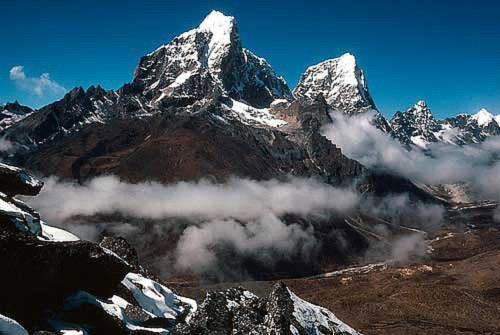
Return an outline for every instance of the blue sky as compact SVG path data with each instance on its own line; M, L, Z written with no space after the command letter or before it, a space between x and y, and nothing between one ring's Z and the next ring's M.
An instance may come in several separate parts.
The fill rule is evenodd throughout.
M484 106L495 114L500 113L500 1L430 1L426 0L412 1L236 1L93 1L25 1L1 1L0 40L3 49L0 53L0 103L17 99L22 103L39 107L61 96L64 88L68 90L76 86L100 85L108 89L116 89L131 80L134 69L141 56L168 42L176 35L198 25L212 8L236 17L243 45L268 60L276 72L284 76L292 88L306 67L326 59L336 57L345 52L353 52L366 76L371 93L379 109L387 116L411 106L419 99L425 99L435 115L441 118L463 112L472 113Z

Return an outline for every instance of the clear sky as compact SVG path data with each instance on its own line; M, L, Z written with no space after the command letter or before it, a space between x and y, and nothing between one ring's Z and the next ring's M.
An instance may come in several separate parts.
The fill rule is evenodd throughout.
M236 17L243 45L268 60L278 74L283 75L292 89L307 66L349 52L356 55L360 67L364 70L370 91L379 109L388 117L398 110L404 110L420 99L425 99L435 115L440 118L463 112L472 113L484 106L494 114L500 113L500 0L453 1L437 0L374 1L370 0L316 1L147 1L66 0L36 1L19 1L1 1L0 40L0 103L17 99L22 103L39 107L60 97L64 90L77 86L100 85L107 89L116 89L131 80L134 69L141 56L170 41L174 36L198 25L212 8Z

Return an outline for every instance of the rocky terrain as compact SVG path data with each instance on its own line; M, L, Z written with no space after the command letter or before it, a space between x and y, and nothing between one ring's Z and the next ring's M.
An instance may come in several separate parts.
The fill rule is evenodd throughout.
M498 242L500 231L498 224L492 223L492 210L496 205L486 204L463 204L450 210L451 222L427 237L425 254L403 263L387 262L355 265L338 271L327 272L317 276L284 280L285 284L310 301L336 311L337 316L364 334L498 334L500 330L499 318L500 304L499 274L500 248ZM195 282L170 283L173 287L177 287L183 293L196 298L201 298L207 289L220 289L234 285L241 285L264 297L271 289L273 282L265 281L247 281L243 282L201 286Z

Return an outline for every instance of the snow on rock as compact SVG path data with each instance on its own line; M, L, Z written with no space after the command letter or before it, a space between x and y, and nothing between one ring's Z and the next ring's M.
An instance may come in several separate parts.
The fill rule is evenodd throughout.
M225 15L219 11L213 10L203 21L198 28L200 31L204 31L212 35L208 45L207 53L208 57L207 62L209 67L218 71L218 69L225 53L231 44L231 35L234 28L234 17Z
M484 108L472 115L463 113L446 119L440 122L443 126L447 124L458 130L455 137L454 142L461 145L481 142L492 136L500 135L500 124L492 114Z
M472 119L476 120L478 125L481 126L486 126L491 123L494 119L494 116L484 108L483 108L475 114L473 116L472 114Z
M33 113L32 109L26 106L20 105L17 101L13 103L8 103L0 107L0 131L8 128L15 123L25 118Z
M68 242L81 240L77 236L65 230L55 227L48 225L41 221L41 236L37 237L41 240L47 240L53 242Z
M21 201L16 199L7 197L6 195L0 192L0 216L6 217L9 221L13 223L17 229L24 232L28 232L34 235L40 235L41 231L41 227L39 218L37 213L35 212Z
M423 149L427 148L429 144L440 141L452 142L452 134L457 132L449 125L441 125L434 117L431 111L424 100L419 100L413 107L408 109L404 112L396 112L390 122L392 128L395 136L397 138L402 142L409 145L414 145Z
M18 194L23 195L33 196L38 194L43 186L43 182L37 179L29 174L23 169L12 166L2 163L0 163L0 191L7 194L11 196L18 195Z
M270 113L268 108L255 108L247 104L232 99L232 106L228 106L235 114L238 119L244 123L250 125L264 125L272 127L279 127L288 123L275 117Z
M394 136L405 144L414 145L423 149L426 149L430 143L444 143L458 145L462 145L474 143L479 143L491 136L500 135L500 126L495 117L484 108L475 114L462 114L442 120L436 120L425 102L420 99L414 106L403 113L397 112L390 121Z
M188 314L187 319L189 319L189 315L196 311L197 305L195 301L175 294L168 288L140 274L134 273L129 273L121 283L130 291L137 302L144 310L154 315L154 316L169 319L176 319L181 315Z
M301 299L291 291L287 289L293 302L294 309L293 314L296 320L306 332L304 335L310 335L321 334L321 328L326 329L330 329L335 334L344 334L359 335L359 333L336 317L336 315L327 309L310 303ZM292 334L300 334L295 328L295 333L292 329Z
M0 335L29 335L29 334L23 326L22 326L16 321L0 314Z
M97 297L84 291L81 291L68 297L65 301L64 310L69 311L77 312L82 305L88 304L93 305L127 329L133 331L144 331L161 334L170 334L171 327L180 322L188 322L191 316L197 310L197 305L194 300L176 295L168 288L140 274L134 273L128 273L122 281L122 283L130 292L135 301L128 301L117 295L115 295L108 299ZM157 319L158 321L146 326L143 319L138 319L131 314L130 311L138 308L147 319Z
M335 110L350 114L371 109L376 109L373 101L370 95L363 72L357 65L354 55L346 53L340 57L332 59L326 60L318 64L308 67L296 86L293 91L293 95L299 99L315 100L321 93L329 105Z
M360 334L338 319L333 313L326 309L309 303L299 298L294 294L282 283L276 283L267 299L259 297L241 287L230 288L223 291L209 291L190 321L186 325L181 325L176 329L179 335L212 334L218 333L231 334L247 334L251 335L272 334L315 335L323 334L338 335L358 335Z
M266 60L243 48L239 36L234 17L225 15L218 11L212 11L197 28L192 29L176 37L169 43L160 47L141 59L134 74L134 86L142 88L147 96L157 105L167 104L177 98L186 99L186 104L192 104L196 101L221 95L228 96L238 101L245 101L252 106L259 108L268 107L271 102L276 99L283 99L292 100L292 95L284 79L276 75Z
M81 291L69 297L65 300L65 310L68 311L76 310L81 306L85 304L89 304L97 307L104 311L107 315L120 321L128 329L134 331L147 331L164 335L168 335L169 331L165 328L155 327L146 327L142 326L137 322L128 316L126 310L131 304L119 296L114 296L109 299L105 299L99 298L84 291Z
M310 104L318 99L324 99L330 108L336 111L349 115L353 115L357 113L374 112L375 116L372 121L375 126L384 132L391 133L391 127L383 115L378 111L368 89L363 71L358 67L355 56L349 53L345 53L340 57L326 60L318 64L308 67L301 77L297 85L293 91L293 96L304 104Z

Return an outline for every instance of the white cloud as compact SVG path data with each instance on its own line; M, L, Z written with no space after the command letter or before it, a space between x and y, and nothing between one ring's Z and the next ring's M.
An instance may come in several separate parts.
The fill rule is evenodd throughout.
M32 78L28 77L24 71L24 67L19 65L20 66L15 66L9 71L10 78L15 84L17 88L24 91L37 96L38 97L58 97L64 94L68 90L53 80L50 79L49 73L44 73L38 78Z
M306 216L312 213L319 214L332 212L341 213L351 211L359 203L359 195L352 190L335 188L313 179L304 179L292 178L285 182L274 180L257 182L245 179L233 178L224 184L215 184L206 180L195 182L180 182L176 184L167 185L151 182L128 184L113 176L96 177L83 185L61 182L54 178L46 179L44 188L38 197L25 199L39 210L45 219L50 221L61 222L75 215L111 214L117 212L137 218L161 219L170 217L204 219L222 219L231 218L241 220L253 220L267 214L278 216L289 214Z

